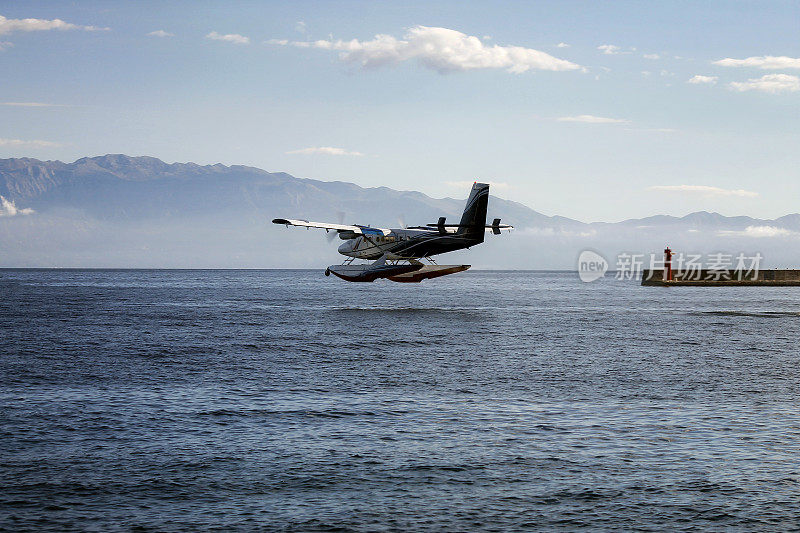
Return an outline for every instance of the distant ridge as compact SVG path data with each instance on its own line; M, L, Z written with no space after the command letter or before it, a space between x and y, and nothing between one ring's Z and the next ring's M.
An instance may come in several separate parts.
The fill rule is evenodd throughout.
M72 163L25 158L0 160L0 195L19 204L29 206L39 211L60 207L80 208L95 216L129 218L175 216L181 212L189 214L205 210L268 210L286 215L311 217L338 216L339 212L351 213L365 223L398 225L398 216L413 224L430 222L440 215L460 216L463 200L435 199L416 191L398 191L386 187L364 188L352 183L298 178L282 172L269 172L258 168L239 165L199 165L192 163L166 163L156 158L144 156L133 157L120 154L81 158ZM525 227L534 225L561 226L582 224L562 217L548 217L516 202L494 198L492 204L495 211Z
M454 216L460 212L461 200L432 198L420 192L395 190L387 187L366 188L347 182L297 178L284 172L270 172L254 167L239 165L200 165L193 163L167 163L155 157L108 154L102 156L81 158L72 163L24 158L0 159L0 194L7 199L42 211L54 207L80 208L95 215L132 217L176 215L183 211L193 214L204 208L241 210L248 208L271 207L300 209L305 216L321 217L334 211L357 214L365 222L397 225L396 217L408 218L408 223L424 223L439 213ZM613 223L586 223L560 216L547 216L517 202L494 198L490 204L499 216L520 228L584 229L617 225L630 226L662 226L689 225L700 228L723 227L737 229L755 225L776 225L794 230L800 229L800 214L790 214L774 220L757 219L745 216L727 217L717 213L697 212L681 217L659 215ZM387 206L393 213L387 217Z
M297 178L289 174L240 165L167 163L156 158L111 154L97 157L84 157L72 163L22 158L0 160L0 266L31 267L150 267L157 268L318 267L341 261L333 245L316 232L282 228L269 223L274 218L289 217L393 227L434 222L441 215L453 221L461 215L464 199L436 199L416 191L399 191L384 187L365 188L348 182ZM477 268L538 269L572 269L581 250L590 249L604 253L612 265L614 256L622 252L659 253L667 243L676 250L711 252L721 250L764 253L768 263L780 268L799 266L800 214L787 215L771 221L742 216L730 218L717 213L697 212L681 217L659 215L613 223L586 223L559 216L547 216L519 203L494 197L489 201L489 216L517 226L514 234L490 238L481 247L447 256L448 261L472 264Z

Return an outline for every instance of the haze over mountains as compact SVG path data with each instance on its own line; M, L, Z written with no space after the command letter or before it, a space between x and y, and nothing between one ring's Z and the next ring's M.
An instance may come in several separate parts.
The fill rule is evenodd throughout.
M280 217L363 224L386 227L434 222L440 215L457 221L465 199L435 199L418 192L380 188L363 188L350 183L303 179L250 167L182 163L168 164L156 158L107 155L68 163L22 158L0 160L0 267L236 267L259 268L300 267L322 268L342 261L335 248L341 241L328 242L321 232L272 225L270 219ZM665 245L684 252L762 253L767 267L800 266L800 213L766 220L698 212L680 218L662 215L614 223L586 223L558 216L547 216L524 205L492 196L488 214L518 227L514 233L487 237L487 243L472 250L445 255L440 262L464 262L483 268L574 269L579 252L589 248L603 253L613 267L618 253L659 253Z

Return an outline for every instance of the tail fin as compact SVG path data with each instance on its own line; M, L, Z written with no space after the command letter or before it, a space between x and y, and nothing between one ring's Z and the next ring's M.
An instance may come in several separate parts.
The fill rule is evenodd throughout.
M480 243L484 241L489 191L489 184L475 182L473 186L460 222L458 233L462 235L477 239Z

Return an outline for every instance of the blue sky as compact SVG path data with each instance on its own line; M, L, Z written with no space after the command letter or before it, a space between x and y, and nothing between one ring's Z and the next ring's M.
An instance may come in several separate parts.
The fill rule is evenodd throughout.
M299 176L422 191L433 196L463 197L473 179L495 182L494 194L522 202L540 211L590 221L612 221L661 213L680 215L699 209L772 218L800 210L800 2L713 2L298 2L74 3L0 2L0 64L5 75L0 86L0 156L65 160L108 153L155 156L165 160L252 165Z

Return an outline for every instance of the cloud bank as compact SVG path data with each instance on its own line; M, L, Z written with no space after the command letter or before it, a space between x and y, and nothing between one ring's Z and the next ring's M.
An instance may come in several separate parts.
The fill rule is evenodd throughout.
M206 38L213 40L216 40L235 44L244 45L251 43L249 37L243 36L239 34L220 34L215 31L213 31L206 35Z
M147 36L162 37L174 37L174 34L166 31L164 30L155 30L157 31L153 31L146 34Z
M364 68L376 68L413 60L440 73L481 69L504 69L512 73L521 73L530 70L564 71L581 69L580 65L550 55L538 50L517 46L486 45L477 36L470 36L452 29L437 27L416 26L409 29L401 40L391 35L380 34L370 41L348 40L322 40L303 42L288 42L280 40L266 41L271 44L339 51L341 61L359 64Z
M104 31L111 30L108 28L99 27L93 26L85 26L69 23L59 19L48 20L31 18L23 19L8 19L0 14L0 35L9 34L15 32L27 32L38 31L63 30Z
M737 237L750 237L759 238L784 237L797 235L797 233L781 227L765 225L759 226L748 226L743 231L725 230L718 231L718 234L722 236Z
M648 190L656 191L700 194L708 196L726 196L749 197L754 197L759 196L757 192L738 189L737 190L701 185L656 185L648 188Z
M764 69L784 69L789 68L796 69L800 69L800 58L793 58L785 56L755 56L742 59L726 58L712 62L711 64L728 67L750 67Z
M29 215L34 213L34 210L30 208L18 208L15 206L15 202L8 200L0 194L0 217L11 217L19 215Z
M300 154L305 155L318 154L342 156L352 156L361 157L365 155L363 153L355 151L349 151L342 148L332 147L321 147L312 147L289 151L285 154Z
M800 90L800 77L786 74L770 74L757 78L749 79L745 82L731 82L728 86L732 89L741 92L755 90L772 94L784 92L795 92Z

